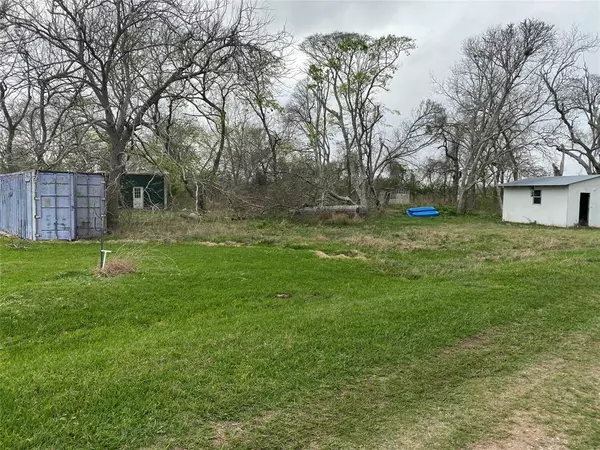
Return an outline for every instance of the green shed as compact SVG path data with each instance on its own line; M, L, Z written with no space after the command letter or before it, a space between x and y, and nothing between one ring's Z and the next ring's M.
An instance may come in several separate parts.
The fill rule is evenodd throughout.
M154 173L127 172L121 176L121 192L123 205L128 208L140 209L157 208L165 208L167 205L167 184L163 175Z

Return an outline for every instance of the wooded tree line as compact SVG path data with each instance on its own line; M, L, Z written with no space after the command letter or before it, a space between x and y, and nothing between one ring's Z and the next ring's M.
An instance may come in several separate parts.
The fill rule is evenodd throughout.
M467 196L483 184L498 189L503 181L544 173L542 158L563 154L577 161L589 174L600 173L600 75L590 71L584 57L600 49L599 36L583 34L576 29L563 31L536 19L495 27L466 40L447 80L433 80L437 92L404 119L384 105L382 98L403 61L418 44L411 37L390 35L378 37L354 33L315 34L298 43L284 30L273 30L268 9L254 3L193 0L5 0L0 9L0 166L4 173L23 169L104 171L108 178L107 219L109 228L118 227L119 177L127 170L153 170L167 174L173 190L189 194L200 212L216 199L231 206L264 209L344 203L375 207L382 182L409 174L452 195L460 213L467 211ZM300 54L305 58L298 75L294 62Z

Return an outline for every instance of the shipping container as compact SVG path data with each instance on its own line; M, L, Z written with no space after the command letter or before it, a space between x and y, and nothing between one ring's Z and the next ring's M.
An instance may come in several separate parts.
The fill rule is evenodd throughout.
M33 240L72 240L100 236L105 204L105 183L103 175L81 173L34 171L0 174L0 231L23 238Z

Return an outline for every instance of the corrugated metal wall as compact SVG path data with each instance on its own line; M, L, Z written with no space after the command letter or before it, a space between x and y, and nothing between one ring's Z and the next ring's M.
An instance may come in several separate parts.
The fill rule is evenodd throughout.
M82 239L100 236L102 223L102 217L104 214L104 190L105 184L104 179L101 175L95 174L83 174L79 173L75 174L76 192L75 205L76 203L76 237Z
M74 195L73 174L65 173L37 172L36 195L36 215L37 219L36 228L36 238L42 240L56 239L65 240L72 240L76 238L75 229L75 209L73 206Z
M28 172L23 172L0 175L0 231L13 235L29 239L34 239L34 217L35 213L33 203L33 191L35 183L35 172L30 171Z
M72 240L79 238L88 238L100 235L102 222L101 218L104 213L104 180L102 175L58 172L28 172L0 175L0 230L10 234L29 239L47 240L51 239Z

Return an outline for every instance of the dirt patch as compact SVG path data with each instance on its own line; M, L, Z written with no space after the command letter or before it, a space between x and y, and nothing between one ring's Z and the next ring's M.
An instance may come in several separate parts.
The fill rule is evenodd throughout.
M215 448L222 448L228 446L233 438L239 435L242 431L242 424L239 422L228 421L230 422L222 422L214 423L212 428L213 430L213 434L212 443Z
M472 348L484 345L489 339L491 333L481 333L469 337L465 339L458 343L457 348Z
M133 273L137 271L137 266L135 262L129 259L111 259L105 264L103 268L99 268L95 269L94 273L98 276L103 277L113 277L121 275Z
M482 347L490 343L490 342L494 337L500 335L501 331L497 329L489 329L484 332L475 334L465 338L460 341L455 345L451 347L444 349L443 353L450 354L460 351L464 349L474 349Z
M497 440L491 440L474 445L470 450L567 450L566 440L560 436L554 436L548 428L518 414L516 420L517 422L509 432L509 436L505 438Z
M267 411L245 422L230 421L216 422L212 424L212 437L211 441L214 448L237 448L243 446L248 442L249 435L249 430L256 429L267 429L270 423L278 419L279 413L271 411Z
M367 260L366 256L360 252L355 250L346 253L342 253L333 255L330 255L322 251L317 250L312 253L316 256L323 259L354 260Z

